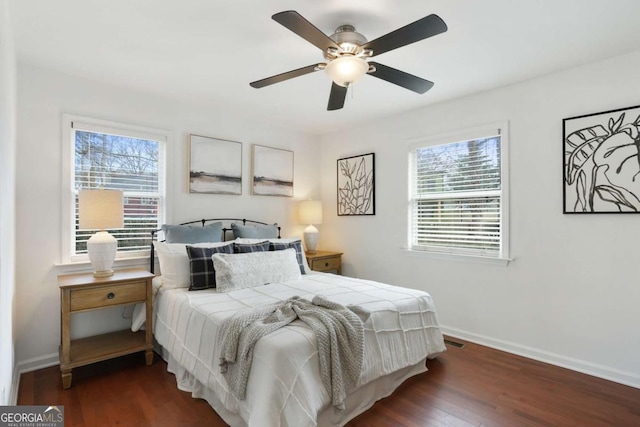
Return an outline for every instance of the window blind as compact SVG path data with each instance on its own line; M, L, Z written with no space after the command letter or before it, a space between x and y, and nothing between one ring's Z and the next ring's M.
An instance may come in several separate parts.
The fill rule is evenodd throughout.
M502 196L501 173L501 136L497 134L474 139L438 145L415 148L412 153L413 169L410 231L411 249L496 256L500 256L502 231L501 211Z
M76 255L87 253L86 242L96 230L79 230L78 225L78 190L95 188L118 189L123 191L124 219L124 228L108 231L118 240L118 251L132 252L148 249L150 242L150 232L158 228L161 223L163 208L163 159L160 140L153 134L146 138L138 132L133 136L128 135L126 131L119 133L110 129L94 130L91 126L84 127L76 123L73 127L74 155L74 177L73 182L74 204L74 223L72 253Z

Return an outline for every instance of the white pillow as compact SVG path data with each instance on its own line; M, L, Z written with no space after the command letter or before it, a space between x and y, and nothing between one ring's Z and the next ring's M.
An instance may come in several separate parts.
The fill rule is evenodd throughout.
M239 244L251 244L260 243L266 241L280 243L290 243L298 241L301 241L301 239L297 237L292 238L271 238L267 239L247 238L237 238L233 241ZM303 256L303 265L305 274L310 274L312 271L309 266L306 257L307 256ZM306 249L303 241L301 244L304 252Z
M206 247L218 247L231 244L234 242L219 242L190 244L180 243L170 243L154 241L154 246L158 257L163 286L175 288L189 288L191 279L190 262L185 246Z
M280 251L258 252L238 254L213 254L212 258L216 275L216 290L221 293L236 289L256 287L271 283L300 279L301 275L294 248Z

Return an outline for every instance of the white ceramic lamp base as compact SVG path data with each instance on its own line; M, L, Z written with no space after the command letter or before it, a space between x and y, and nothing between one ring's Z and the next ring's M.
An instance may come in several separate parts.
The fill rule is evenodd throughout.
M312 225L305 228L303 235L306 248L309 253L315 253L317 245L319 234L318 230Z
M87 242L88 255L94 271L94 277L108 277L114 274L112 267L116 256L117 246L117 242L115 238L106 231L101 231L94 234Z

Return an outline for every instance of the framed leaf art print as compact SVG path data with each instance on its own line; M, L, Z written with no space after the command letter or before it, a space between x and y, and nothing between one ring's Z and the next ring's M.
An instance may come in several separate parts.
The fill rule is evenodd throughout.
M563 119L563 155L564 205L562 211L566 214L617 213L640 213L640 105L615 110Z
M360 155L337 160L337 215L342 216L375 215L375 157L374 153Z

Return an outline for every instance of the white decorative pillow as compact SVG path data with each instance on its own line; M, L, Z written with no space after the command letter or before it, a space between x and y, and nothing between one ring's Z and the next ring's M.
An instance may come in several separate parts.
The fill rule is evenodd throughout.
M244 238L236 238L233 242L240 244L252 244L264 242L265 240L270 242L277 243L289 243L300 242L304 252L305 249L303 243L299 237L295 237L293 238L272 238L266 239ZM302 261L304 270L304 274L310 274L312 271L309 266L307 261L306 256L302 256Z
M162 285L166 287L179 288L189 288L191 281L190 261L186 249L187 244L183 243L170 243L154 241L154 245L158 258L162 280ZM215 242L211 243L205 243L189 244L189 246L200 247L218 247L232 244L232 242Z
M236 289L256 287L271 283L300 279L301 275L294 248L280 251L259 252L236 254L214 254L212 257L216 274L216 290L221 293Z

